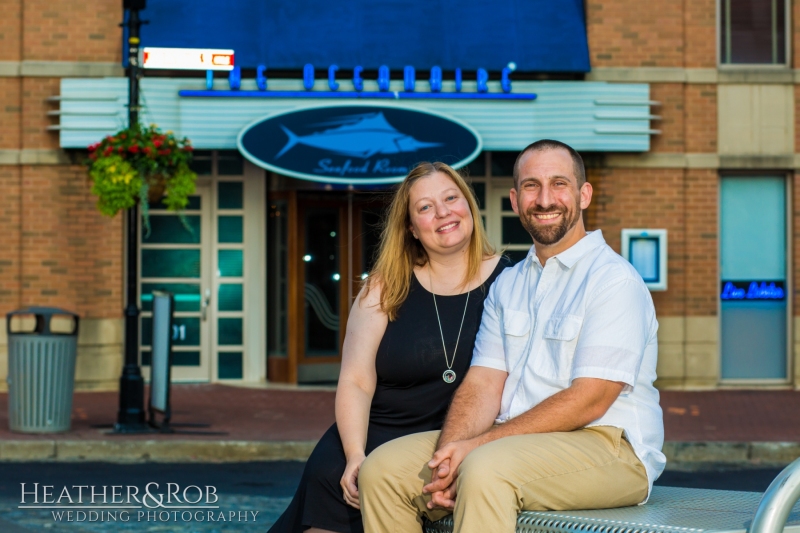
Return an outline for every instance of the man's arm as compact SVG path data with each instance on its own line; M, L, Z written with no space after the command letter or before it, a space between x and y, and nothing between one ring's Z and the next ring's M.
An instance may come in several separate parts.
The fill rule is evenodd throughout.
M463 382L455 394L449 409L437 446L439 448L453 441L467 440L481 435L491 428L500 410L500 404L504 385L508 374L503 371L485 367L473 366L469 370Z
M577 378L572 382L571 386L551 396L529 410L507 422L493 427L482 434L472 438L476 447L500 438L516 435L539 433L566 432L582 428L605 415L623 389L624 383L592 378Z
M570 387L551 396L524 413L505 423L495 426L485 423L485 414L494 409L494 417L499 411L499 395L496 404L492 403L494 389L476 381L470 385L476 388L465 392L463 397L475 399L470 402L464 400L462 405L455 406L458 395L454 400L439 442L438 448L428 466L434 471L432 482L424 487L423 492L434 494L433 504L451 508L455 494L452 487L459 465L472 450L491 441L510 436L536 433L565 432L581 428L603 416L615 401L624 387L624 383L592 378L576 378ZM501 372L491 369L474 367L469 371L482 370L478 375L487 374L496 380L490 384L496 387L500 381L500 396L505 377L501 380L491 374ZM466 378L462 388L468 384ZM470 412L469 406L476 410Z

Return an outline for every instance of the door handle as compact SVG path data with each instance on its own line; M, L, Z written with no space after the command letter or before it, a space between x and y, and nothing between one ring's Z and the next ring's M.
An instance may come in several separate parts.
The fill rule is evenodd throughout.
M211 295L211 289L206 289L203 299L201 303L201 317L202 321L207 321L207 314L210 303Z

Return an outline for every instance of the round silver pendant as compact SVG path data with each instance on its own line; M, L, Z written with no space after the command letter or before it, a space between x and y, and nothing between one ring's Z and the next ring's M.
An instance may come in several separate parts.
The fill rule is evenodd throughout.
M456 373L452 370L448 369L443 373L442 378L443 376L443 381L449 384L454 382L456 379Z

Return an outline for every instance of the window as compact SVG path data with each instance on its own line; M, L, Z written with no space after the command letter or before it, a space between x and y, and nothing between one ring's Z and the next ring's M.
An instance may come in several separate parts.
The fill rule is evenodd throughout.
M786 0L720 0L720 63L726 65L746 64L773 65L785 65L787 61L787 4Z

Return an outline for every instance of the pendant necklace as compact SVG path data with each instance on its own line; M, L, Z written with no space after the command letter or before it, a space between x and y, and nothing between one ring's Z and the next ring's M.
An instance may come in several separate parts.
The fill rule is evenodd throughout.
M453 383L456 379L456 374L452 369L455 359L468 304L469 300L470 292L468 291L458 335L452 356L452 360L449 359L446 351L446 347L434 291L433 292L432 278L430 264L428 265L429 275L429 282L431 289L431 293L433 297L434 304L441 337L443 345L443 350L447 367L442 376L443 381L448 384Z

